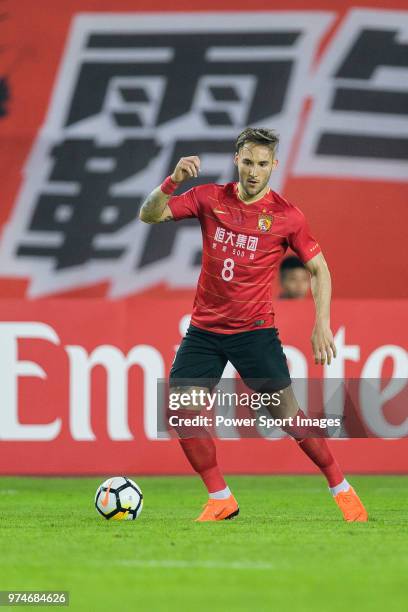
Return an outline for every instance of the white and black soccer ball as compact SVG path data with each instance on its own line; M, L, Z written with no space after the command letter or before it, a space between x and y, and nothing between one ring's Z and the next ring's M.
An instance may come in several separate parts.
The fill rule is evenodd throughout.
M98 487L95 497L95 506L99 514L108 520L134 520L139 517L143 507L143 495L141 490L137 484L128 477L111 477L105 481Z

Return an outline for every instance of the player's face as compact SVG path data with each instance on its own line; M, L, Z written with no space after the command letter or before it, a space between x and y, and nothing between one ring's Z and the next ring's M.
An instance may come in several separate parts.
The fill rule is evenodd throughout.
M250 142L245 144L235 156L235 163L238 168L239 179L241 190L247 197L251 198L255 197L263 191L267 190L270 177L273 170L277 165L278 161L274 159L272 150L269 147Z
M302 299L306 297L309 291L310 283L310 276L306 269L300 268L291 269L286 271L281 282L284 297L291 299Z

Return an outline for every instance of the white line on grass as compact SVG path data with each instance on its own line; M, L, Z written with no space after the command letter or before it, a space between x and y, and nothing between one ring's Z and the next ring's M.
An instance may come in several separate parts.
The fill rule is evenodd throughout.
M210 561L178 560L140 560L134 559L124 560L123 559L109 562L118 565L151 568L168 568L172 569L181 568L223 569L252 570L269 570L276 569L276 566L270 563L231 562Z

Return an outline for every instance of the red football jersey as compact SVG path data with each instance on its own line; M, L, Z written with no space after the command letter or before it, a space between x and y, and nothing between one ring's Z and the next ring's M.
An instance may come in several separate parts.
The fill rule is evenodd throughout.
M200 220L203 239L202 269L198 282L191 322L197 327L219 333L235 333L274 326L274 313L272 305L272 281L278 269L278 265L289 245L302 261L306 262L320 252L320 247L310 233L304 215L299 209L271 190L262 199L246 205L237 195L237 183L229 183L225 185L209 184L196 187L179 196L174 196L167 202L175 220L196 217Z

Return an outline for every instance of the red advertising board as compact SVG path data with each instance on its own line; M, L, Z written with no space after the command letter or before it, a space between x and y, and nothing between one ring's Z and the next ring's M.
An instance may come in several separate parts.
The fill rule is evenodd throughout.
M114 302L99 300L48 300L33 302L3 300L0 305L0 344L2 403L0 414L0 474L84 474L101 473L178 474L191 473L176 440L155 440L156 379L166 377L187 321L191 302L185 299L174 299L165 303L153 297ZM312 363L309 337L313 319L313 303L280 302L278 306L278 323L293 377L378 377L387 366L389 375L401 377L408 372L406 341L408 303L380 301L336 301L333 308L333 325L338 351L336 362L324 371ZM291 440L236 439L217 441L220 463L225 471L233 473L314 473L314 468ZM368 438L329 441L346 471L369 473L406 473L408 469L408 443L405 421L398 424L393 439Z

